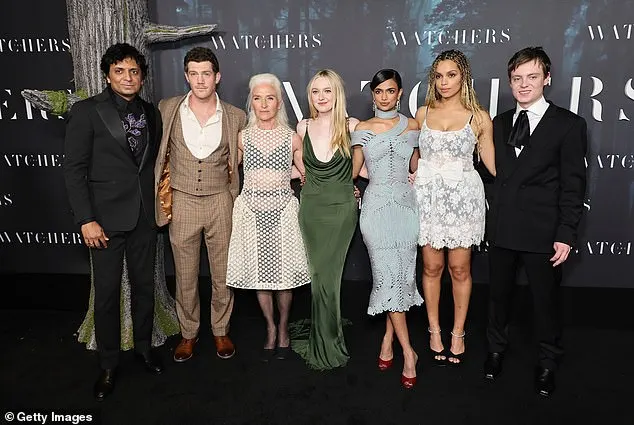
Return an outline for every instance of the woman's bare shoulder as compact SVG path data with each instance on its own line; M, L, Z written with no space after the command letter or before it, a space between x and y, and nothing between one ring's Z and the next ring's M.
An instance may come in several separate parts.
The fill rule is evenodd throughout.
M303 120L305 119L298 121L296 128L296 133L301 137L303 137L306 131L307 125L307 120Z

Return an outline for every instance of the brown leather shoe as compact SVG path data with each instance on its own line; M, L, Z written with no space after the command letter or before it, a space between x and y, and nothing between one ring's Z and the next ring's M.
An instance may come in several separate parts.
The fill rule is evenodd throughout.
M188 339L182 338L175 350L173 358L175 362L184 362L190 359L193 355L193 351L194 345L198 342L198 338Z
M214 336L216 346L217 350L217 355L222 359L228 359L232 357L235 353L235 349L234 345L231 340L228 336Z

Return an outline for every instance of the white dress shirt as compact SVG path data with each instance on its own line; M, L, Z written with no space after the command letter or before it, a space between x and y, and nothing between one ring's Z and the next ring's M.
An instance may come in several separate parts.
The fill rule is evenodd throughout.
M530 134L532 134L534 130L549 107L549 104L542 95L538 100L526 109L527 113L527 117L529 121ZM513 125L514 125L519 114L523 109L518 103L516 106L516 110L513 116ZM519 147L515 147L516 158L517 156L518 158L521 152L524 146Z
M216 111L214 115L209 118L205 124L201 126L194 113L189 107L189 103L191 95L191 90L181 105L179 111L182 124L182 130L184 139L189 150L197 159L204 159L213 153L218 147L220 143L222 135L222 107L217 92L216 95Z

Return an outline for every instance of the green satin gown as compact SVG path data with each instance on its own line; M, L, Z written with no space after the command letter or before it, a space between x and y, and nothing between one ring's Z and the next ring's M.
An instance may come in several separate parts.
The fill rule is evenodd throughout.
M303 143L303 157L306 173L306 181L301 191L299 215L299 222L307 252L311 277L312 308L310 325L305 323L293 327L292 336L292 347L306 362L313 369L321 370L344 366L349 358L343 334L340 306L340 293L343 268L349 246L354 233L358 217L358 205L353 193L352 170L352 161L337 151L328 163L316 159L307 130Z

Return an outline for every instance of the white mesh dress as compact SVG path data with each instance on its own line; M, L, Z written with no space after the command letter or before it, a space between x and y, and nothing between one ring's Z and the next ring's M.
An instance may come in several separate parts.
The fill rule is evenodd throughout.
M263 130L254 126L244 130L242 134L244 149L244 183L242 191L234 203L232 232L230 241L228 262L227 285L235 288L267 290L282 290L291 289L310 282L305 249L298 223L299 204L290 186L292 163L292 139L293 131L281 125L272 130Z

